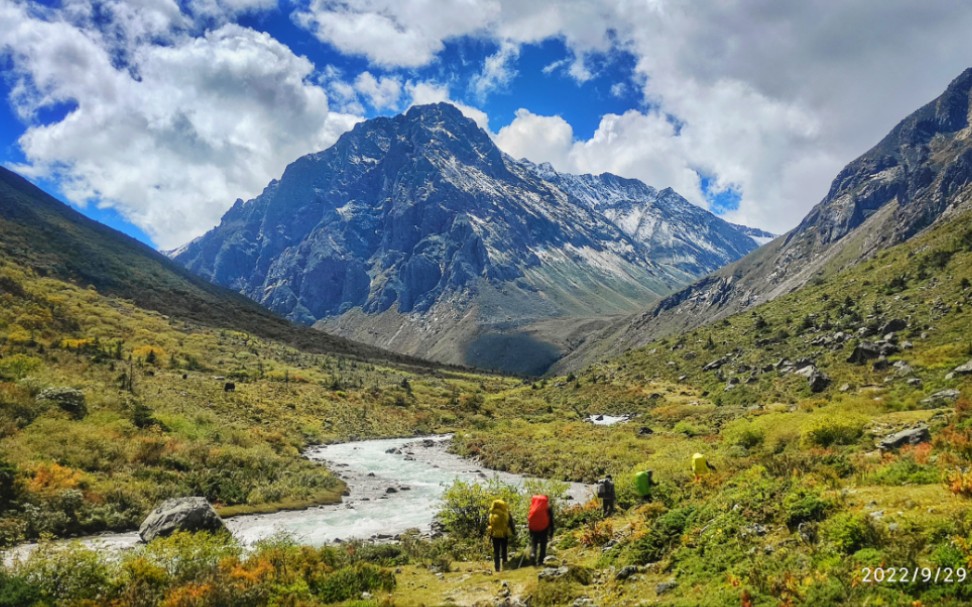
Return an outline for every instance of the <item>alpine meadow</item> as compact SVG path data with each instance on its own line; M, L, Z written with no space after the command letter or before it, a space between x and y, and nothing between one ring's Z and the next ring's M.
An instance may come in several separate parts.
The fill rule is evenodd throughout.
M346 607L875 606L948 607L972 604L972 66L972 9L947 2L774 5L745 0L691 9L669 2L420 0L0 1L0 603L0 607Z

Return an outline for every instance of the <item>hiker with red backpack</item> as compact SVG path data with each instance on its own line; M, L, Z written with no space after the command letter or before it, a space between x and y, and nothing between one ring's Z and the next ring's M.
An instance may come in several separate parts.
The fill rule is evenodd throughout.
M513 537L515 528L513 518L505 501L497 499L492 502L488 519L487 536L491 538L493 549L494 568L496 572L500 572L501 562L505 566L508 559L508 552L509 540Z
M546 495L536 495L532 497L528 518L528 523L531 539L531 559L534 565L542 564L545 558L548 540L552 539L554 532L554 521L553 512Z

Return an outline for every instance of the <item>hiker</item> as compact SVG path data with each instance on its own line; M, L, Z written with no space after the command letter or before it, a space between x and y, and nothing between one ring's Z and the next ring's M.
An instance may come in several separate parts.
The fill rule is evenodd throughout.
M547 543L554 535L554 521L553 512L546 495L536 495L532 497L528 518L528 523L531 539L531 559L535 566L542 564L546 555Z
M695 453L692 457L692 469L696 480L700 480L702 476L707 475L710 471L714 471L717 469L706 460L705 456L700 453Z
M491 504L488 521L487 535L491 538L493 549L494 570L499 573L501 566L501 560L504 568L507 562L509 541L514 533L515 526L507 504L501 499L496 499Z
M652 476L653 474L651 470L645 470L636 474L634 478L634 485L635 491L643 501L652 501L652 487L657 485Z
M614 513L616 494L612 477L609 473L605 478L598 481L597 486L597 497L602 500L603 515L606 517Z

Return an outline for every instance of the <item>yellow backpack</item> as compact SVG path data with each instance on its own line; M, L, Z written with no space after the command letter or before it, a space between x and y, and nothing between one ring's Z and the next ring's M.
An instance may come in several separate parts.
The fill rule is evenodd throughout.
M510 518L508 506L503 500L497 499L492 502L489 515L489 524L487 533L490 537L497 538L505 538L510 536Z
M693 473L697 476L702 476L709 473L709 468L705 456L700 453L695 453L692 457L692 467Z

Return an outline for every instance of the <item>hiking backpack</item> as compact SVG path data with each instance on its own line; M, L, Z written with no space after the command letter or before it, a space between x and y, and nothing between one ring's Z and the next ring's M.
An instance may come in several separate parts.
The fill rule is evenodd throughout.
M510 519L508 508L506 504L503 500L494 500L491 506L488 521L489 526L488 531L490 537L499 538L505 538L510 536L510 527L509 523Z
M597 482L596 487L596 496L599 498L603 498L607 496L607 483L606 479L602 479Z
M651 488L653 484L652 475L652 471L642 471L635 475L634 482L635 490L641 498L648 497L651 493Z
M539 532L546 530L549 526L550 522L548 497L544 495L534 495L532 499L528 517L528 524L530 531Z

